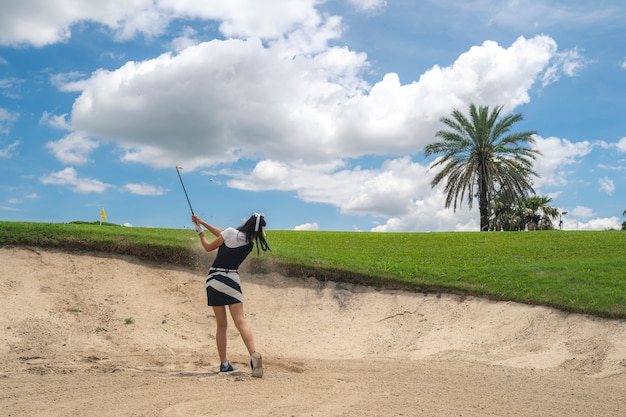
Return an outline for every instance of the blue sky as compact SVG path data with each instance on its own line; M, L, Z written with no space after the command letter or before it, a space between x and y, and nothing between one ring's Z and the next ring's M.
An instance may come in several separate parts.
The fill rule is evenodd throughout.
M345 0L243 0L224 2L193 0L103 0L96 2L69 0L0 0L0 220L45 222L98 221L103 206L110 222L138 227L190 228L190 212L175 167L182 166L181 174L195 213L219 227L235 226L255 211L266 214L269 229L364 231L475 231L479 224L478 208L445 209L442 187L431 188L433 157L425 158L423 149L443 127L439 120L456 109L466 111L470 104L504 106L504 111L524 115L514 130L536 130L536 147L544 154L535 161L537 194L551 196L553 205L565 211L564 228L574 230L620 228L626 206L626 8L622 0L588 1L552 1L432 0L416 1Z

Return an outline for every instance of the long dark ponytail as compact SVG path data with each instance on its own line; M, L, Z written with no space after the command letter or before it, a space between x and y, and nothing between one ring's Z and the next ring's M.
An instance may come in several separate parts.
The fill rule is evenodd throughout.
M263 214L254 213L245 223L237 228L240 232L245 232L247 240L251 242L255 242L257 247L257 254L259 254L261 248L264 252L267 251L271 251L271 250L266 240L264 231L266 224L266 222Z

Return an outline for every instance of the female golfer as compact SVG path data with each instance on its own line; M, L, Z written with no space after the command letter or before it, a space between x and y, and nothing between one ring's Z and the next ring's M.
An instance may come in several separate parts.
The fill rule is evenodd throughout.
M209 305L213 308L217 323L216 338L217 349L220 360L220 374L235 372L239 369L231 365L227 357L227 315L225 306L228 306L233 321L241 336L250 356L250 365L253 377L262 377L263 373L261 353L255 351L255 345L252 332L245 319L243 304L243 298L238 271L239 266L251 252L255 241L257 245L257 255L260 247L263 251L271 250L265 239L264 229L267 224L262 214L255 213L242 225L235 229L231 227L221 230L207 223L195 214L191 217L204 248L208 253L219 247L216 257L206 277L206 291ZM216 237L210 242L204 235L202 226Z

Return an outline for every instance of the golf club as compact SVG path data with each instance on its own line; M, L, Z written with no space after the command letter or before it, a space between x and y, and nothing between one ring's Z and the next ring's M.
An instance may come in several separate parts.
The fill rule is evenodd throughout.
M177 166L176 165L176 170L178 175L183 189L189 205L192 215L194 215L195 214L193 210L188 196L181 176L179 170L184 168Z

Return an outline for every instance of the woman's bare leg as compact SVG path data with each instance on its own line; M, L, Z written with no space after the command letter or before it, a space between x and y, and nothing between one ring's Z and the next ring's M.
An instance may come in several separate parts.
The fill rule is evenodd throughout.
M245 319L244 311L243 307L243 303L239 303L235 304L229 305L230 312L234 323L239 332L246 347L250 355L255 352L255 347L254 338L252 332L247 323Z
M216 332L216 341L219 358L221 363L227 362L227 319L226 310L224 306L213 306L213 310L216 318L217 327Z

